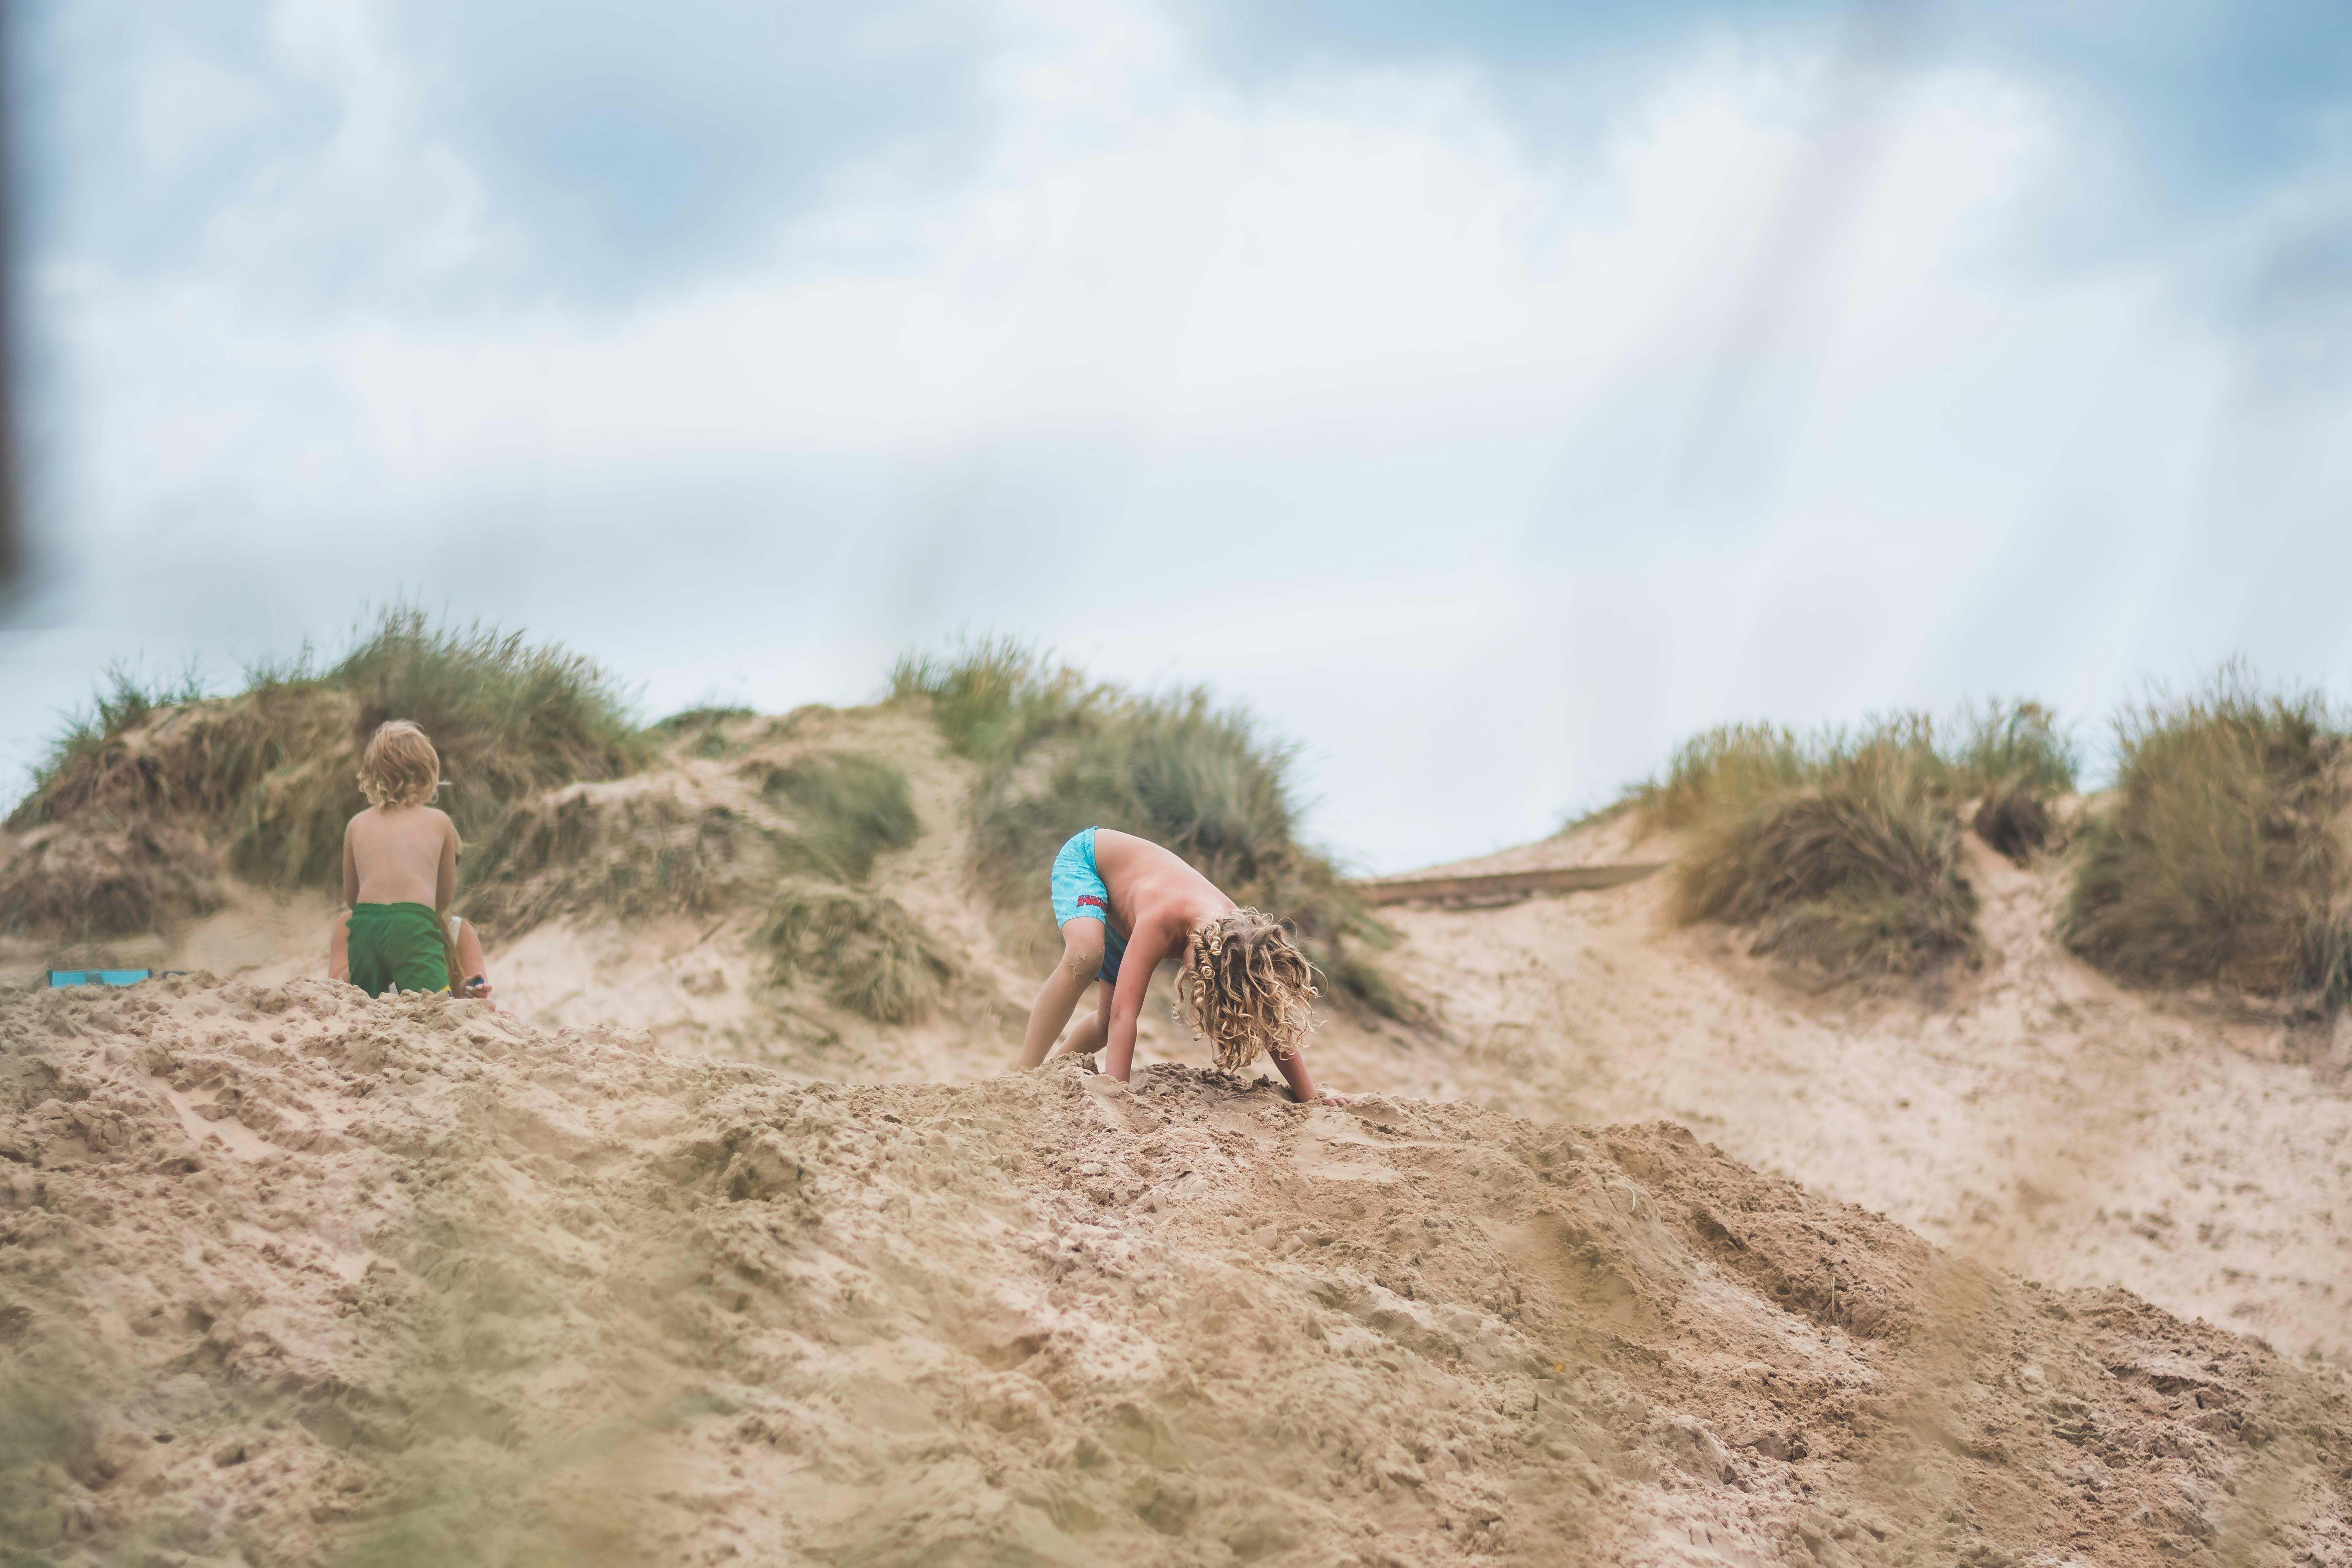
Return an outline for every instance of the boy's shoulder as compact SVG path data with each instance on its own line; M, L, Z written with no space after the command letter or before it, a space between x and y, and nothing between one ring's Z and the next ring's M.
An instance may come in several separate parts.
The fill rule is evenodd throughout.
M364 825L383 820L385 814L383 808L371 805L352 816L347 823L347 833ZM454 831L454 822L444 810L435 806L425 805L408 809L416 811L441 826Z

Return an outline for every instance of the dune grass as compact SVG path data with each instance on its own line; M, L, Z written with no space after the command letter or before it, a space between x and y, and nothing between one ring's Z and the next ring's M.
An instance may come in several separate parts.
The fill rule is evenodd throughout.
M377 724L394 716L418 721L436 743L449 784L440 801L468 836L488 829L507 803L555 784L625 775L650 758L654 742L633 725L621 690L595 663L556 646L528 644L520 633L437 625L418 609L388 610L338 661L322 667L310 652L248 670L245 689L233 696L204 697L191 679L177 689L147 689L117 670L91 712L76 720L36 774L34 791L8 819L13 830L75 817L179 816L227 837L230 864L250 879L277 887L331 884L339 874L342 824L365 805L354 781L360 748Z
M1923 782L1955 802L2013 791L2045 800L2074 791L2079 760L2077 747L2049 708L2035 701L2017 700L1967 705L1941 721L1927 713L1906 712L1868 720L1857 730L1834 725L1810 733L1766 724L1734 724L1706 731L1676 749L1664 777L1633 785L1622 800L1652 826L1671 829L1687 826L1726 801L1813 784L1856 754L1892 749L1905 753Z
M38 933L86 943L169 928L179 921L210 913L222 903L215 859L193 836L167 823L135 820L120 825L58 826L37 833L20 853L0 868L0 935Z
M2113 797L2084 828L2081 858L2059 931L2073 951L2122 980L2147 984L2216 984L2266 996L2305 996L2331 1010L2352 999L2352 913L2347 910L2344 811L2352 799L2346 721L2318 692L2263 693L2242 668L2231 668L2186 697L2162 697L2128 710L2116 721L2120 763Z
M792 816L795 828L785 848L786 865L805 874L845 883L864 880L881 853L911 846L920 832L908 781L901 771L870 753L824 752L805 754L783 764L756 763L750 771L758 778L762 797Z
M928 700L934 721L952 749L982 765L972 805L976 870L997 904L1009 911L1031 911L1041 949L1054 938L1043 899L1045 869L1067 836L1090 825L1150 837L1181 855L1239 903L1262 908L1288 922L1335 999L1393 1018L1423 1022L1423 1010L1368 953L1394 941L1323 855L1301 843L1291 782L1296 750L1267 739L1245 712L1218 706L1198 688L1148 697L1097 683L1014 642L989 638L942 653L903 658L891 673L891 698Z
M741 771L758 779L763 798L791 817L793 829L776 837L777 858L785 878L776 889L758 936L773 956L773 978L782 985L814 977L833 1003L883 1025L919 1022L940 1002L953 976L953 966L898 902L863 886L880 854L913 845L921 831L906 774L882 759L862 752L818 752L780 764L758 761Z
M465 836L486 830L507 803L554 784L625 775L650 759L651 744L631 721L618 687L594 662L554 645L528 645L521 636L476 625L462 629L434 625L418 610L393 610L336 665L314 675L306 658L285 668L261 672L254 689L320 688L343 693L353 706L345 745L323 753L288 759L250 790L230 848L233 865L256 879L292 886L331 881L338 873L341 824L365 805L354 781L358 751L380 723L394 717L414 720L434 739L448 784L440 800Z
M830 1001L885 1026L919 1022L940 1002L953 976L953 967L900 903L870 890L796 878L781 886L758 936L774 955L776 980L786 984L808 976L820 980Z
M1910 748L1866 745L1820 759L1803 782L1718 797L1694 820L1692 841L1676 865L1673 909L1685 924L1707 920L1757 927L1754 952L1780 956L1835 976L1920 973L1976 951L1975 895L1960 870L1959 826L1935 774Z
M686 755L715 760L740 753L745 747L726 733L730 725L757 717L752 709L738 706L700 706L671 714L650 726L649 733L666 742L682 742L681 749Z
M2024 701L1970 707L1944 722L1913 712L1809 734L1761 724L1712 730L1678 748L1664 777L1629 790L1625 803L1653 826L1690 832L1675 870L1674 911L1685 924L1709 920L1756 928L1755 952L1772 953L1833 977L1920 974L1978 952L1974 893L1963 874L1958 811L1975 799L1975 826L1993 847L2021 861L2046 846L2053 827L2049 800L2074 788L2075 749L2046 707Z
M530 795L505 809L462 866L459 908L482 929L508 942L553 917L571 915L631 922L670 914L707 915L747 900L772 879L776 869L759 829L723 805L697 809L665 791L605 801L581 790Z
M1056 734L1074 733L1119 705L1121 695L1110 687L1088 682L1076 669L1055 664L1025 645L1006 637L987 637L941 651L901 656L889 672L889 699L926 698L934 721L957 753L990 765L1003 766L1026 755L1037 743Z

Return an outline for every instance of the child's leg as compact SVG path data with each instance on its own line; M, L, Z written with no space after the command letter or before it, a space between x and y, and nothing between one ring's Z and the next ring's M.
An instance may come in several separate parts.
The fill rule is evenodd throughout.
M1087 1055L1101 1050L1107 1042L1108 1017L1115 988L1110 982L1099 982L1097 987L1097 998L1096 1010L1090 1016L1072 1028L1067 1039L1055 1054Z
M1097 980L1103 960L1105 922L1084 915L1066 921L1062 927L1066 951L1038 994L1026 1030L1020 1068L1034 1068L1044 1060L1088 984Z

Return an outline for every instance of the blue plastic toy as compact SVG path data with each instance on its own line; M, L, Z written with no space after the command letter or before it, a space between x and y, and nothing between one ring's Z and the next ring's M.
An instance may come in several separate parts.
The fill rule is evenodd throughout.
M132 970L109 970L47 971L48 984L52 987L63 987L86 984L101 984L112 986L127 986L150 978L152 971L145 969Z

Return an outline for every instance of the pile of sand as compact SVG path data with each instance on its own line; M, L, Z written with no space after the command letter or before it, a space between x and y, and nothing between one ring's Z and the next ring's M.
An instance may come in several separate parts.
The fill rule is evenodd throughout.
M1892 1222L1753 1172L1674 1127L1543 1127L1478 1108L1374 1099L1339 1113L1181 1067L1156 1068L1127 1090L1066 1065L974 1084L845 1087L671 1051L639 1034L541 1029L473 1004L369 1003L326 983L222 984L200 977L115 993L0 994L0 1331L9 1378L0 1533L19 1561L181 1563L2352 1563L2352 1415L2341 1379L2111 1290L2045 1291L1942 1253Z

